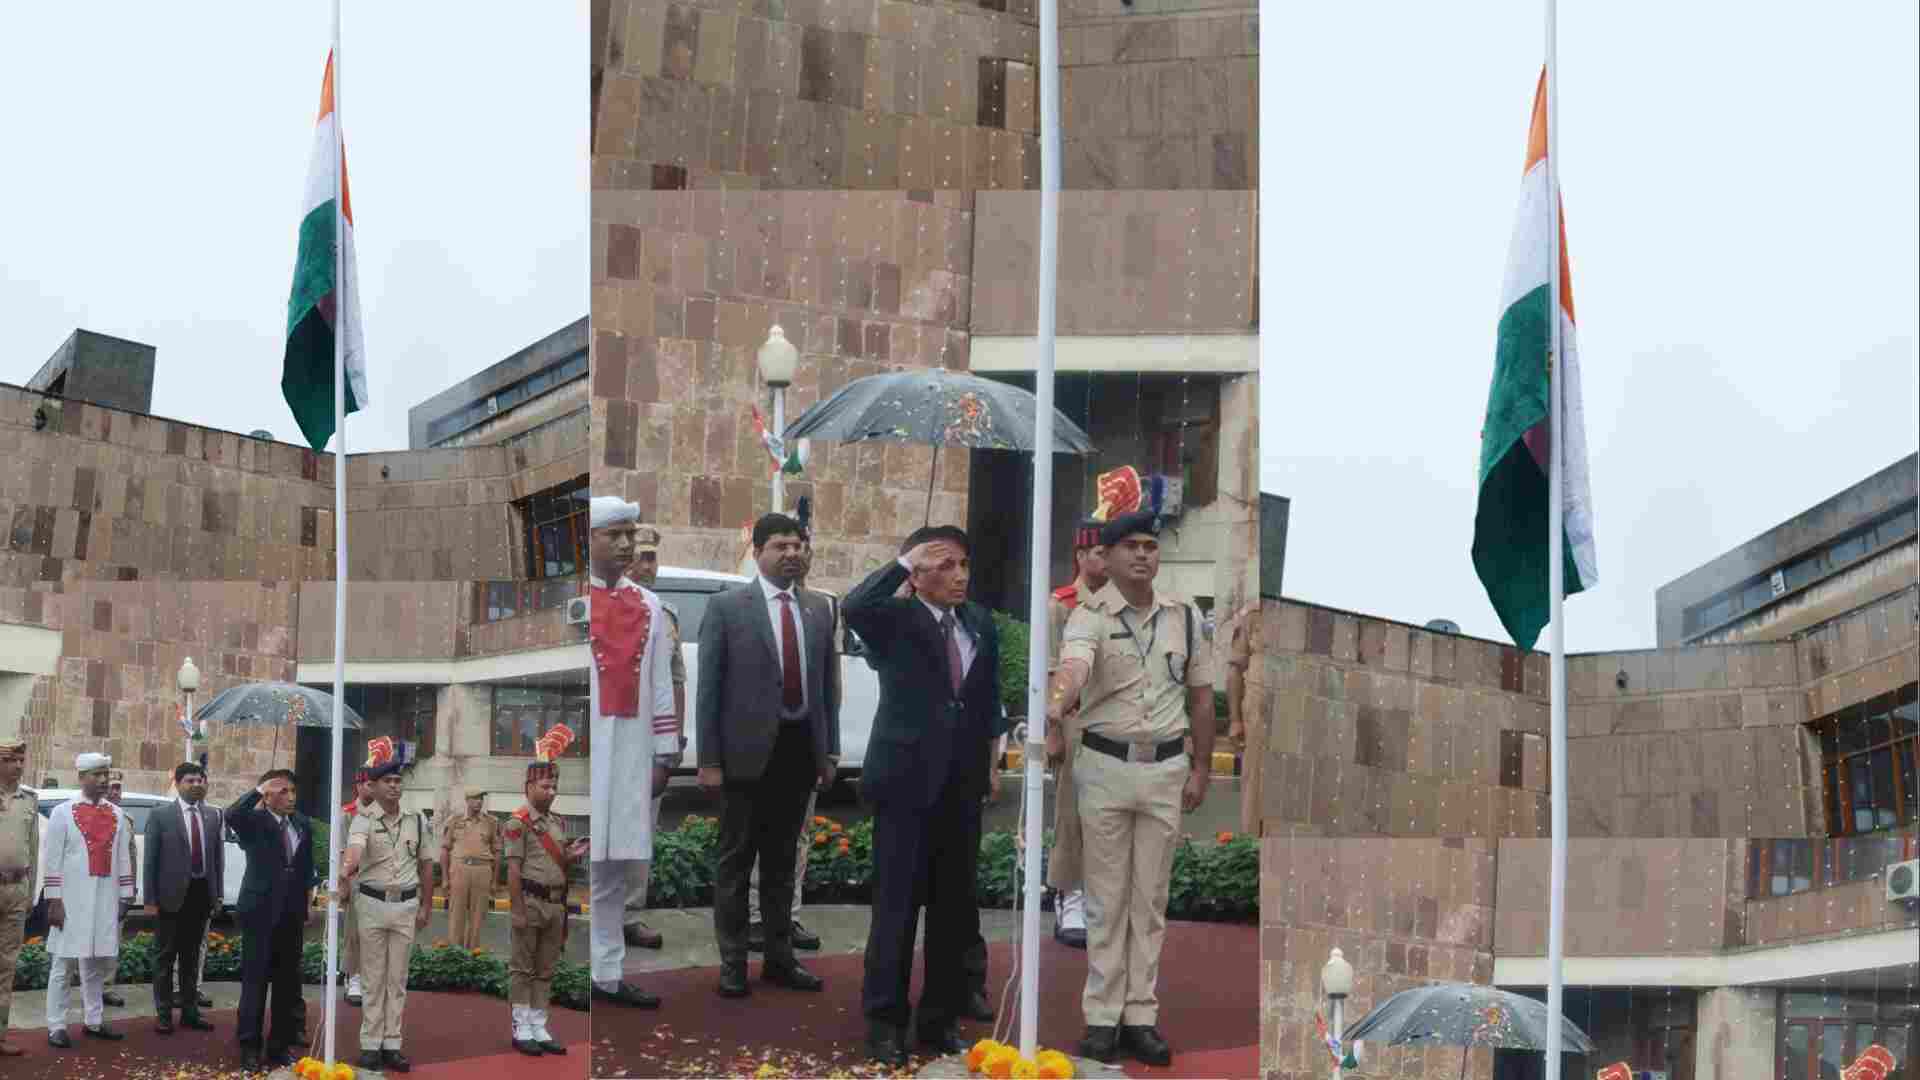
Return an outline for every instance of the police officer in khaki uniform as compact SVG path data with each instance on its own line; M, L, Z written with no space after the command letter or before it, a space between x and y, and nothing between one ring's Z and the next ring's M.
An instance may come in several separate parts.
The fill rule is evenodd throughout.
M512 919L512 947L509 988L513 1027L512 1046L525 1055L566 1054L566 1047L553 1039L547 1025L551 985L567 932L566 893L568 867L588 854L588 842L584 837L567 844L560 820L549 812L557 792L557 765L543 756L528 766L525 783L526 805L514 813L505 831L504 844Z
M410 1062L401 1052L409 951L418 930L426 926L432 912L421 883L431 881L432 861L421 814L400 809L403 763L396 760L368 769L375 803L357 814L348 835L340 886L353 901L360 939L361 974L364 991L360 1065L363 1069L399 1072L410 1072Z
M0 744L0 1057L18 1057L24 1052L6 1041L17 960L23 943L24 923L32 907L31 894L38 854L39 823L36 794L21 786L26 756L25 741Z
M1214 731L1212 651L1199 612L1189 603L1155 594L1160 558L1157 517L1133 512L1106 524L1099 539L1107 550L1109 583L1069 617L1048 702L1049 753L1064 749L1050 740L1069 703L1078 698L1082 710L1071 752L1083 835L1089 970L1082 1000L1088 1031L1080 1046L1081 1055L1112 1063L1123 1052L1146 1064L1166 1066L1172 1051L1157 1029L1157 981L1175 844L1180 833L1180 813L1196 810L1206 796Z
M627 945L660 950L664 943L663 935L646 924L642 917L647 907L651 861L630 863L628 888L624 908L623 932ZM658 574L661 536L657 528L641 525L636 534L635 557L626 575L630 580L649 589L654 589ZM661 605L668 615L671 647L670 668L675 709L683 732L685 728L685 693L686 671L681 647L682 643L677 611L672 603L662 596ZM664 785L654 793L651 808L656 833L664 796Z
M1061 753L1052 755L1060 763L1055 770L1056 796L1053 849L1049 852L1046 884L1057 892L1054 939L1071 947L1086 949L1085 895L1082 885L1082 838L1070 756ZM1057 670L1065 627L1072 613L1108 583L1105 550L1099 539L1104 522L1088 518L1076 530L1073 551L1076 574L1074 581L1053 591L1049 600L1049 675ZM1069 702L1060 728L1049 724L1048 739L1062 747L1077 739L1069 729L1078 721L1078 702Z
M500 854L500 828L496 818L484 811L485 789L471 788L466 791L466 812L449 820L443 828L441 858L448 884L448 912L449 940L455 947L471 949L479 946L483 916L491 907Z

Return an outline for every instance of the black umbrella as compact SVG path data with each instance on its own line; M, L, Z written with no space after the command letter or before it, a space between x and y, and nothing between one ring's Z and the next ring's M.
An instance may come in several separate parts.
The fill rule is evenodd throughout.
M221 692L196 711L196 720L237 726L271 726L276 728L273 752L277 757L278 728L286 726L331 727L335 699L330 693L296 684L283 682L258 682L238 685ZM357 730L363 727L363 720L353 709L341 702L342 727Z
M890 441L942 447L1026 451L1036 450L1037 400L1033 393L1017 386L945 369L898 370L855 380L802 414L782 434L787 442L808 437L843 443ZM1056 409L1053 418L1053 454L1090 454L1095 448L1085 432ZM929 522L934 477L930 471L927 507Z
M1463 1047L1462 1076L1465 1070L1467 1051L1474 1047L1544 1051L1550 1018L1545 1003L1489 986L1455 983L1441 983L1403 991L1390 997L1342 1035L1348 1042L1364 1040L1391 1045L1442 1045ZM1563 1016L1559 1018L1565 1051L1584 1054L1593 1051L1593 1044L1583 1031Z

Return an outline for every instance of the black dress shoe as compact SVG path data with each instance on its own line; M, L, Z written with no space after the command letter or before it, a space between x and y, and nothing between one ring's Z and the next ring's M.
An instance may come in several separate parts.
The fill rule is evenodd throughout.
M824 979L807 971L798 964L794 963L786 966L768 964L763 967L762 977L764 981L796 991L819 992L824 988Z
M662 934L642 924L634 924L624 927L624 939L629 946L659 950L663 948L664 939Z
M870 1025L866 1046L869 1060L875 1063L892 1066L905 1065L909 1059L900 1031L889 1025L875 1023Z
M402 1052L395 1050L384 1050L382 1054L382 1069L389 1072L406 1073L411 1071L411 1062Z
M202 1018L196 1013L188 1013L182 1015L179 1022L179 1026L196 1031L210 1031L215 1030L215 1026Z
M241 1069L249 1071L257 1069L261 1066L261 1054L259 1050L249 1047L243 1047L240 1052L239 1059Z
M122 996L114 992L108 991L104 991L102 999L104 1005L118 1008L126 1006L126 1001Z
M175 1029L174 1025L170 1016L166 1014L162 1014L157 1017L155 1028L156 1032L165 1035L172 1034Z
M535 1057L544 1056L544 1051L539 1043L529 1040L514 1039L512 1043L514 1049L524 1055Z
M728 998L743 998L749 996L750 990L747 980L746 965L743 963L738 965L723 965L720 974L717 989L720 996Z
M819 935L808 930L797 921L793 921L790 936L793 949L805 951L818 951L821 947L822 943Z
M50 1031L48 1038L49 1045L57 1048L68 1049L72 1048L73 1044L67 1031L63 1029Z
M83 1034L89 1037L110 1041L119 1041L125 1038L124 1034L110 1029L103 1025L99 1026L88 1025L83 1027Z
M984 991L977 990L970 992L965 1011L966 1015L973 1020L984 1022L992 1022L996 1017L996 1011L990 1000Z
M1078 1047L1079 1056L1094 1059L1106 1064L1113 1064L1119 1059L1118 1028L1113 1026L1098 1026L1090 1025Z
M363 1050L360 1055L358 1065L359 1069L377 1071L382 1067L382 1056L380 1050Z
M1072 948L1087 949L1087 933L1085 929L1079 928L1065 928L1056 924L1053 934L1055 941Z
M593 990L592 999L637 1008L659 1008L662 1000L657 996L643 991L638 988L623 982L613 991L603 989L596 985Z
M943 1056L966 1053L970 1046L951 1025L941 1029L920 1031L917 1042L921 1049L932 1051Z
M764 924L758 921L750 923L747 933L747 947L750 952L763 952L765 947L765 931Z
M1122 1051L1145 1064L1163 1067L1169 1065L1172 1059L1172 1053L1169 1045L1153 1025L1122 1025L1119 1029L1119 1046Z
M538 1043L539 1048L546 1054L555 1055L566 1055L568 1052L566 1047L556 1041L550 1040L544 1040Z
M262 1061L266 1066L276 1068L290 1066L293 1062L293 1058L289 1052L283 1049L267 1052Z

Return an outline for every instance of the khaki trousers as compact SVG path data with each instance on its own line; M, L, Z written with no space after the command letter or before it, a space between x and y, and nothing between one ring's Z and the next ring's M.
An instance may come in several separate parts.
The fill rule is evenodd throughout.
M399 1051L402 1047L403 1013L406 999L410 949L416 934L415 922L421 898L395 903L372 898L356 890L354 905L359 926L361 977L364 994L360 1046L362 1051L374 1049Z
M566 923L565 908L559 903L523 895L522 902L528 921L526 927L512 929L512 949L509 967L509 1001L512 1006L544 1011L549 1007L552 981L558 959L561 954Z
M1185 753L1160 763L1129 763L1079 745L1073 750L1085 850L1084 887L1086 897L1088 976L1083 995L1084 1020L1089 1026L1150 1025L1157 1023L1157 982L1159 958L1164 939L1171 867L1181 819L1181 793L1191 765Z
M448 912L449 940L455 947L471 949L479 946L483 918L492 901L493 867L491 860L484 860L480 865L467 865L457 856L447 871L449 882L449 907Z
M343 944L341 960L341 974L350 978L360 975L360 939L356 912L359 894L356 889L345 910L341 934Z
M0 1039L4 1038L10 1016L10 1009L18 957L23 945L24 922L31 909L30 896L31 882L25 880L12 884L0 884Z
M1048 854L1045 884L1062 893L1070 893L1083 888L1083 833L1074 778L1074 762L1079 746L1078 712L1062 720L1062 733L1069 751L1055 772L1054 844Z

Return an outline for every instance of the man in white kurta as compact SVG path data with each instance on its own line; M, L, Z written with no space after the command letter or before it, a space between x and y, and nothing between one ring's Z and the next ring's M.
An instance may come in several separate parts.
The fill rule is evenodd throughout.
M629 881L638 876L636 863L650 861L652 852L652 801L655 788L664 785L666 767L679 755L680 731L673 700L670 664L671 632L662 604L654 593L623 577L633 558L639 516L638 505L603 495L590 503L590 664L591 857L591 971L595 999L628 1006L658 1007L660 999L623 981L626 946L622 925Z
M132 835L130 818L107 798L111 759L104 754L86 753L76 759L82 796L55 807L49 816L42 856L47 867L43 891L49 902L49 932L47 948L51 960L47 1004L50 1046L71 1048L68 1030L68 983L65 960L77 960L82 987L85 1035L114 1041L125 1037L104 1026L104 995L107 982L117 970L121 919L134 898L134 871L130 851Z

